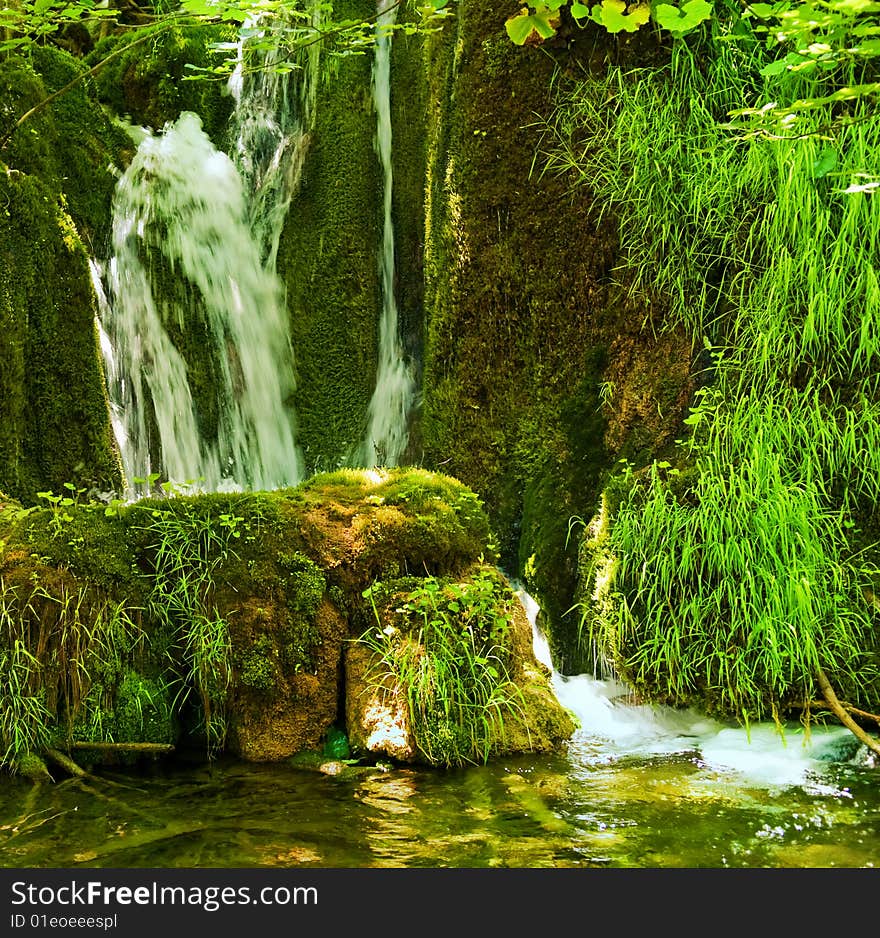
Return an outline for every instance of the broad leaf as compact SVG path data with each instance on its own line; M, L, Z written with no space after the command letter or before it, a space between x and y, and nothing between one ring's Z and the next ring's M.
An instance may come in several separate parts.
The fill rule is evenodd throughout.
M706 0L689 0L680 7L669 4L659 4L654 10L654 18L659 25L677 37L682 36L689 32L711 17L712 13L712 4Z
M640 4L636 6L627 14L627 4L622 0L603 0L600 4L592 7L591 14L593 21L602 26L610 33L617 33L623 31L634 32L650 20L650 6L646 4Z
M812 174L814 178L821 178L825 176L837 166L838 158L838 152L832 147L826 147L819 155L813 165L812 170Z
M559 13L540 4L533 13L529 13L527 8L522 8L521 14L510 18L506 21L505 26L509 38L517 45L523 45L528 41L542 41L555 35L560 19Z

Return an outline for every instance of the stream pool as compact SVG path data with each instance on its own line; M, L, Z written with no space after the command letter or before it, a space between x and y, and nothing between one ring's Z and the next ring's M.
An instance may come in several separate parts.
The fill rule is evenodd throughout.
M579 730L561 752L504 759L491 765L444 771L384 766L361 768L332 763L307 769L288 764L257 765L221 760L208 765L169 761L132 772L102 769L94 780L39 784L6 778L0 788L0 847L5 867L225 868L528 867L722 868L727 867L880 867L880 771L846 729L814 727L807 742L801 727L789 727L783 740L771 726L754 726L750 734L691 715L614 703L614 688L586 677L556 679L560 697L584 719L591 712L602 735Z

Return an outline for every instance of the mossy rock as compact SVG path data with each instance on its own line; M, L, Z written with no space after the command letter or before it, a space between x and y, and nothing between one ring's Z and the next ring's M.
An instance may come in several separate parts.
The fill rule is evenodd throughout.
M489 523L477 496L456 479L418 469L346 470L315 477L299 487L270 492L222 493L144 499L126 506L79 503L28 508L9 500L0 511L0 572L6 608L24 636L36 634L29 625L31 613L51 631L39 677L52 723L83 741L179 742L224 748L251 761L275 761L320 745L330 728L339 723L344 647L362 628L368 613L363 591L377 579L462 575L491 553ZM80 683L71 687L60 664L78 655ZM91 657L77 650L92 646Z
M368 591L369 613L365 614L366 629L346 653L346 708L348 733L355 751L404 763L420 763L444 767L483 762L502 755L550 750L572 735L577 725L571 714L560 705L553 692L549 670L535 659L530 625L525 610L504 576L495 568L477 563L460 578L409 577L378 583Z
M0 166L0 254L0 485L14 497L33 504L40 490L62 491L66 482L83 491L116 489L121 479L121 466L110 423L108 403L95 320L95 300L86 251L56 192L36 177Z
M224 83L213 80L191 80L193 73L188 67L208 68L217 64L217 59L210 54L210 47L213 43L237 41L236 31L232 26L210 24L169 28L166 23L108 36L98 42L85 61L92 66L114 54L119 53L100 70L95 80L98 98L118 116L158 131L186 110L200 115L206 133L219 148L226 144L228 120L235 104ZM129 51L119 52L125 46L133 46Z
M36 176L54 192L62 196L62 205L72 218L78 233L92 256L102 256L108 244L111 219L111 205L118 174L130 158L133 148L128 135L110 120L97 99L93 82L86 76L87 68L81 60L54 46L32 46L28 60L13 56L0 63L0 133L10 128L16 119L60 89L75 81L73 85L44 109L30 117L13 133L3 156L9 166Z
M297 440L303 451L307 472L332 470L351 461L366 432L368 411L378 365L378 342L381 301L378 269L382 218L382 176L374 145L376 118L371 91L371 56L349 56L338 61L319 84L300 185L291 203L278 248L277 272L285 283L297 377L294 402L298 423ZM373 0L345 0L333 8L335 16L363 18L376 15Z
M463 0L441 30L425 43L429 106L426 137L425 340L424 387L419 432L426 466L441 466L481 493L498 536L503 569L523 580L542 607L542 619L559 669L572 674L590 666L577 647L577 622L569 614L577 589L577 537L568 537L572 520L593 515L605 474L622 454L645 461L672 441L687 402L691 344L680 335L657 340L653 314L645 299L628 300L614 285L611 271L621 263L613 214L593 205L585 187L574 190L572 178L539 172L543 130L535 115L551 115L555 102L554 62L587 75L603 60L631 54L589 29L552 40L543 47L517 47L504 35L505 12L485 0ZM618 397L607 402L613 384Z

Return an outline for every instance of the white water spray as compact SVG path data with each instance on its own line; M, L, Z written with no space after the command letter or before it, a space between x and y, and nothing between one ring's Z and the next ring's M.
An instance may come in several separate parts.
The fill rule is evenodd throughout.
M286 402L295 385L283 293L277 276L262 263L261 248L250 229L244 189L234 163L211 145L196 114L185 113L161 134L146 133L130 166L120 180L114 199L113 254L108 273L112 313L103 324L114 353L117 378L109 393L125 423L123 453L128 478L160 472L173 481L201 480L201 488L274 488L300 481L303 465L295 445L293 416ZM219 423L216 439L203 439L185 360L170 334L186 337L190 323L202 319L212 340ZM160 465L153 465L153 454L159 450Z
M373 72L373 92L377 115L376 145L383 173L383 199L384 217L380 264L381 289L383 305L379 330L379 350L376 384L368 412L368 426L360 458L364 465L396 466L404 453L408 440L408 419L415 392L415 385L410 368L405 359L399 332L398 313L395 295L395 244L392 217L393 174L392 167L391 60L392 27L396 19L397 5L390 0L379 0L376 48Z
M282 62L278 45L254 52L249 48L253 41L263 39L271 22L264 14L248 17L244 24L238 44L236 67L228 82L228 89L236 103L233 121L235 132L232 155L249 197L248 214L252 231L263 251L264 263L268 269L275 270L279 242L291 200L298 188L309 143L317 96L321 43L313 42L300 54L295 81L291 82L287 64ZM320 7L313 3L311 24L316 30L320 25Z
M553 668L549 646L537 626L538 603L522 588L517 593L531 623L535 656L551 669L553 688L560 703L576 715L581 724L573 741L587 760L602 762L634 755L644 757L690 753L711 772L732 773L753 784L771 787L798 785L816 787L816 780L831 763L858 759L860 752L859 744L848 730L842 727L813 726L808 736L802 727L788 727L782 737L775 725L768 723L753 725L750 729L722 724L692 709L682 710L664 706L633 703L630 688L616 680L599 680L589 675L562 676Z

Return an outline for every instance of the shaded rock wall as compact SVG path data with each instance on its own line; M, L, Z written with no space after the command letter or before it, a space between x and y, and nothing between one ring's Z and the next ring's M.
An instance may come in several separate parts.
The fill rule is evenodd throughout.
M577 642L577 622L565 614L574 602L577 582L577 536L569 537L571 519L592 516L604 472L619 458L645 459L671 440L687 398L691 344L681 336L655 337L650 328L653 309L625 300L611 273L619 260L614 220L607 214L601 223L587 189L573 190L570 178L541 175L542 121L553 111L554 56L564 68L577 53L561 45L544 49L514 46L504 33L505 12L485 0L461 0L455 19L426 45L429 104L425 263L426 348L421 439L426 462L460 477L483 495L500 542L502 563L511 574L523 578L539 601L557 666L566 673L581 670L588 664ZM601 68L602 55L587 29L581 64ZM603 385L617 390L611 403L599 396Z
M83 489L107 490L118 486L121 472L111 428L95 319L96 303L87 261L93 245L106 239L115 176L109 167L121 158L124 141L102 112L85 82L16 129L0 156L0 445L0 488L21 500L34 501L39 490L63 491L65 482ZM11 56L0 67L0 136L11 128L19 116L85 69L81 63L66 53L48 48L34 50L33 67Z

